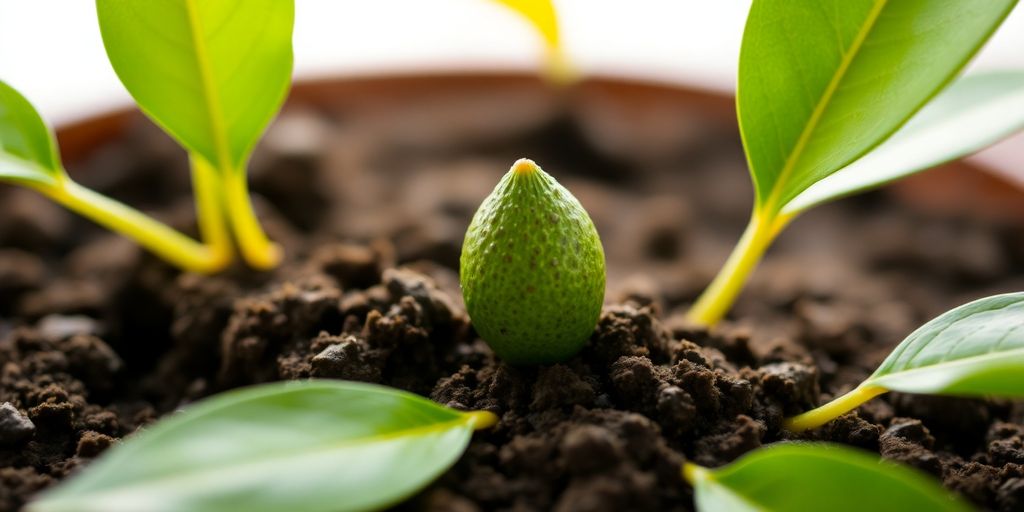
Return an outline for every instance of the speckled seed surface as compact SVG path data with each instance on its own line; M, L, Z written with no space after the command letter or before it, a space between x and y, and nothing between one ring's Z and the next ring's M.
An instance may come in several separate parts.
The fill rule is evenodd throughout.
M516 162L478 209L467 231L462 250L460 279L467 310L477 331L499 356L512 363L544 363L564 360L575 354L591 335L600 313L605 291L605 261L600 239L591 219L578 200L552 177L530 160L522 159Z

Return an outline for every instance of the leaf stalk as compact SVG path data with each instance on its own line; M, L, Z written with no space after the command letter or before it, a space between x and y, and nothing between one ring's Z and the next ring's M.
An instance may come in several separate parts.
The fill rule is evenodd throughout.
M719 322L732 307L750 275L759 263L768 247L781 231L792 219L795 215L784 213L773 213L765 216L763 209L756 209L752 215L749 223L737 245L713 281L693 305L687 314L687 318L694 323L705 326L711 326Z
M229 213L229 220L243 257L250 266L258 270L268 270L277 266L282 258L282 251L278 245L269 240L262 227L254 211L250 197L246 173L242 170L233 170L226 170L221 173L224 186L225 200L225 207Z
M209 274L220 270L230 261L221 254L207 246L154 219L131 207L81 186L66 177L53 186L35 188L53 200L109 229L123 234L135 240L141 245L171 263L187 270Z
M862 384L853 390L819 407L785 420L782 427L793 432L801 432L818 427L856 408L871 399L887 392L889 390L880 386Z
M217 171L204 159L199 155L192 153L190 157L191 172L195 198L195 206L197 221L201 237L209 249L219 261L223 261L225 266L234 259L234 250L231 236L225 216L224 194Z

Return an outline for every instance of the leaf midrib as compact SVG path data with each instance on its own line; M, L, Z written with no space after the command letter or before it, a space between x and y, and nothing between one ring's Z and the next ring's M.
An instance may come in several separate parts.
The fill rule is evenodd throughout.
M837 89L877 21L888 0L876 0L866 20L845 54L821 97L816 105L809 119L775 181L771 194L762 206L763 211L773 214L785 205L778 204L786 181L800 159L813 133L816 129L822 117Z
M903 376L923 373L932 371L961 366L965 366L989 360L996 360L1012 356L1024 356L1024 347L1002 351L992 352L949 361L942 362L926 366L922 366L878 375L873 375L860 385L862 386L878 382L886 377L895 376Z
M912 346L917 346L914 354L905 358L904 367L910 364L920 352L954 325L974 319L978 315L1001 311L1019 305L1024 302L1024 298L1018 298L1019 293L988 297L956 308L936 318L915 330L884 360L879 370L896 364ZM946 323L936 326L939 321L954 316L953 312L969 310L969 313L953 318ZM997 307L988 307L989 301L995 301L1006 297L1009 301ZM984 307L976 305L984 301ZM967 309L976 306L980 309ZM935 365L945 362L940 360Z
M185 0L185 5L197 66L198 74L200 78L203 100L206 104L208 117L216 151L219 162L211 162L217 170L223 171L231 167L231 158L223 123L223 119L218 96L214 87L207 49L203 40L202 22L199 18L195 4L195 0Z
M76 503L85 496L95 500L104 496L121 494L134 488L141 488L200 480L228 471L243 472L250 468L277 462L286 459L300 458L316 454L344 449L353 445L381 443L402 437L413 437L442 431L469 424L471 416L462 413L459 417L443 422L406 429L402 429L361 438L347 439L322 445L312 445L302 449L285 451L255 460L247 459L234 464L205 465L202 469L154 477L120 486L102 488L94 493L86 489L77 492L73 492L66 496L55 496L52 501L58 503L73 499ZM39 510L46 510L47 499L39 503L45 506Z

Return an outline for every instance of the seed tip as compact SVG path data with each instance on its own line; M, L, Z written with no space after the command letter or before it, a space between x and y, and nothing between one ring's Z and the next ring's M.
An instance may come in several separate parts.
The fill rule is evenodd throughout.
M517 175L524 176L537 172L539 168L535 162L527 158L520 158L511 166L511 171Z

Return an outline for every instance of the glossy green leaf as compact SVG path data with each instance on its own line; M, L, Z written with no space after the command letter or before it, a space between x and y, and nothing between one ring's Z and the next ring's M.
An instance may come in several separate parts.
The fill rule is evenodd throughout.
M900 343L873 374L856 388L819 407L785 420L784 427L793 431L801 431L821 426L880 394L890 391L930 394L970 396L997 396L1009 398L1024 398L1024 291L979 299L944 313L920 327Z
M728 511L732 512L816 510L827 510L831 512L903 512L915 510L942 511L968 511L968 507L926 476L912 469L883 461L859 451L835 445L813 444L778 444L757 450L725 467L711 470L690 465L686 467L685 474L694 488L697 509L702 512Z
M890 138L858 160L810 186L786 205L783 212L794 213L837 198L882 185L905 176L969 155L1024 128L1024 71L988 72L963 78L955 82L927 105Z
M984 298L956 308L933 319L909 335L885 360L864 385L883 387L890 390L917 393L966 395L996 395L1006 397L1024 397L1024 293L1012 293Z
M354 511L378 509L394 503L422 488L453 464L465 449L474 428L488 426L494 417L488 413L464 413L445 408L415 395L379 386L339 381L309 381L271 384L225 393L199 403L133 436L29 507L34 512L77 511L133 512L210 511Z
M31 103L17 91L4 82L0 80L0 179L42 185L51 185L64 176L53 135Z
M807 187L844 167L887 138L957 74L1011 10L1016 0L969 2L958 0L830 0L815 2L794 2L787 0L754 0L747 22L740 55L737 107L740 126L755 188L758 208L772 216Z
M267 125L280 108L289 87L292 64L292 33L294 9L292 0L96 0L102 37L111 63L122 82L143 110L186 148L208 160L217 169L241 169Z

